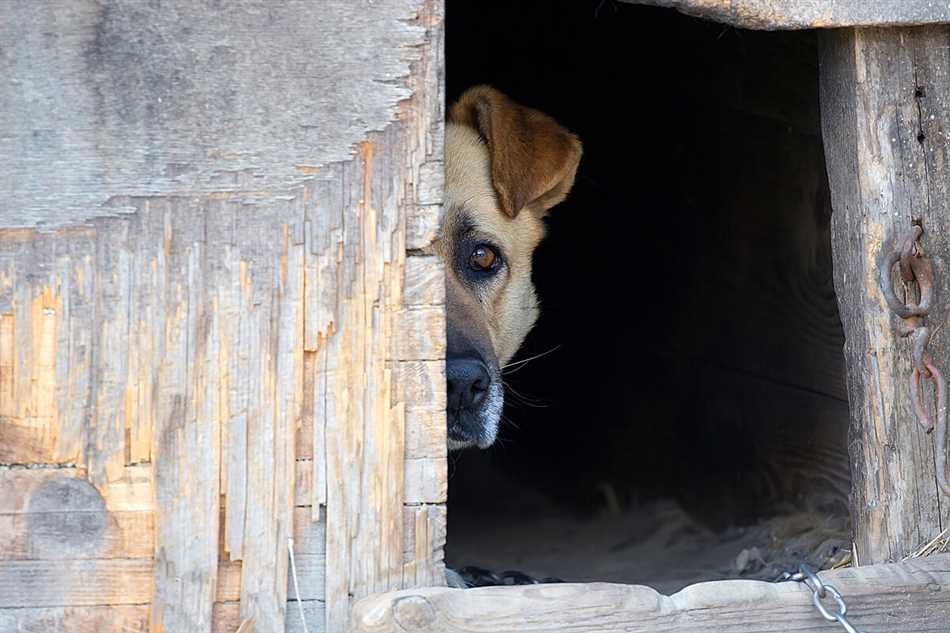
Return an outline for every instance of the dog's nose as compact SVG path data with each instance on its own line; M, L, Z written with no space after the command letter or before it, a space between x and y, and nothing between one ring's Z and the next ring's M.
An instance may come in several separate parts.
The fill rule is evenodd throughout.
M490 384L490 379L487 368L481 360L472 358L448 359L446 368L448 388L448 407L450 411L478 409L485 398Z

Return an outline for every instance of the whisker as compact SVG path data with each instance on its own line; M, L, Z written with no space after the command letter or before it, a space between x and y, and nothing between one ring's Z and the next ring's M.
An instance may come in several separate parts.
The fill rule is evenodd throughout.
M515 429L519 431L521 430L520 426L516 423L509 417L502 414L501 418L505 423L509 425Z
M538 408L546 408L551 406L550 402L544 400L528 397L514 389L508 381L503 381L504 386L514 398L519 403L529 407Z
M563 345L559 344L546 351L527 358L511 362L499 368L505 373L512 373L518 369L519 369L529 362L547 355L559 349ZM516 368L508 372L504 372L505 369L511 368L512 367Z

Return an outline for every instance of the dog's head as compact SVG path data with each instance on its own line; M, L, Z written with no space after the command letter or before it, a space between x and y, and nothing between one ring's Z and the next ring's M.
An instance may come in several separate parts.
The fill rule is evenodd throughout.
M484 448L495 442L503 406L502 368L512 358L538 317L538 303L531 279L532 253L544 235L543 217L551 207L563 200L571 189L582 150L579 140L547 115L515 103L493 88L482 86L469 89L451 109L446 130L446 178L445 215L436 249L446 262L448 418L449 448L454 449L475 445Z

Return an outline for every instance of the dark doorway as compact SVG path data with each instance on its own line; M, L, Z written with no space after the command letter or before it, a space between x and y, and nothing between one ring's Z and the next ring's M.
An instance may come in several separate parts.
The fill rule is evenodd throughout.
M573 193L549 218L549 236L536 253L534 278L542 303L542 318L518 357L541 355L509 374L506 419L499 443L488 451L450 455L448 562L579 580L640 582L671 590L693 580L732 576L768 578L798 556L824 567L846 556L848 472L846 437L848 418L841 329L832 282L827 187L819 125L816 39L813 33L755 33L689 18L672 11L603 0L529 1L494 3L454 0L447 7L447 96L450 103L468 86L488 82L523 103L549 113L583 139L585 153Z

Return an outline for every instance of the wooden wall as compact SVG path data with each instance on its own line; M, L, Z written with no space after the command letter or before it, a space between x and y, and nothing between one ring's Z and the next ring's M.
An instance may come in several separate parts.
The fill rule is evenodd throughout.
M442 4L439 0L402 0L377 4L241 1L225 9L213 3L57 2L16 4L1 21L0 86L0 425L0 630L231 632L253 617L257 631L302 630L293 590L288 590L288 539L293 539L303 609L310 631L343 631L352 600L375 591L442 583L445 487L443 286L440 262L415 254L435 236L441 202Z

